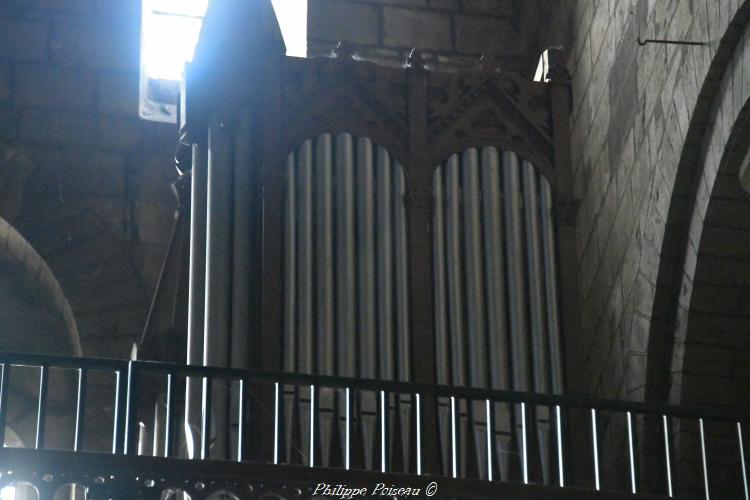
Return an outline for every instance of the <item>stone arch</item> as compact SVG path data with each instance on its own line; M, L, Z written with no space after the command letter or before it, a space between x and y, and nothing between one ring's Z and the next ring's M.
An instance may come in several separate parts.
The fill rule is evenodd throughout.
M631 381L631 387L645 384L645 399L658 401L670 398L672 403L680 403L680 391L676 391L672 373L676 365L681 363L681 351L687 329L689 306L692 294L698 256L712 193L725 183L721 180L733 169L735 183L739 187L737 157L749 116L747 102L750 97L750 77L743 73L743 64L750 63L750 2L744 0L728 23L724 34L715 51L687 130L672 186L660 249L658 272L654 289L652 315L645 339L640 340L646 351L645 370L634 375L643 379Z

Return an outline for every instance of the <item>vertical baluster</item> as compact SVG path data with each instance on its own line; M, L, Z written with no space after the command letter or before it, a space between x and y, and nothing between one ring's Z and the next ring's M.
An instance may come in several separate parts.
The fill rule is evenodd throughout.
M279 414L280 396L280 387L279 383L274 383L274 424L273 453L273 463L278 465L279 461L280 446L279 448L280 432L280 423L281 415ZM291 433L286 437L291 440ZM241 456L237 458L241 462ZM244 381L240 381L241 385ZM241 403L243 401L241 397Z
M600 478L599 463L598 442L597 421L596 410L591 408L592 441L593 443L594 477L595 481L595 488L598 492L600 489Z
M456 479L458 471L457 464L458 461L457 452L456 419L457 419L456 412L456 406L455 399L452 395L450 399L451 421L451 463L452 477Z
M492 427L491 412L491 404L490 400L485 400L485 405L486 413L485 411L486 429L486 460L487 480L492 481L493 477L492 444L493 442L492 435L493 431Z
M169 457L173 455L174 431L175 398L174 381L174 375L171 373L167 373L167 389L165 407L165 417L164 424L165 428L164 433L164 449L163 451L164 457Z
M748 489L748 485L746 464L745 457L741 423L737 422L736 426L737 426L738 441L741 461L742 473L742 477L744 490L745 500L750 500L750 493Z
M703 418L699 418L700 441L701 447L701 452L703 475L704 484L705 500L710 500L710 496L708 475L708 471L706 451L705 440L704 423Z
M44 444L46 421L46 413L48 385L49 369L47 365L40 366L40 374L38 398L37 419L36 426L35 449L43 448Z
M4 363L0 365L0 376L2 377L0 380L0 447L3 446L5 439L5 435L7 416L8 411L7 404L9 391L10 375L10 371L11 365L8 363Z
M421 401L420 394L415 394L416 404L416 467L417 475L421 475L422 471L422 455L421 450L422 435L421 420Z
M316 389L314 385L310 385L310 400L309 443L309 467L315 467L315 436L316 406Z
M381 472L385 473L388 468L388 463L387 459L388 455L388 426L389 406L388 402L389 396L385 391L380 391L380 446L381 468Z
M561 407L557 405L555 406L556 418L556 429L557 451L558 474L559 484L561 488L565 486L564 465L562 425Z
M237 446L237 462L243 462L244 425L245 417L245 390L244 379L240 379L238 382L238 423ZM279 384L275 382L275 417L276 415L274 426L274 459L276 462L278 455L278 423L280 418L278 406L279 402Z
M527 435L527 428L526 405L525 403L521 403L521 417L522 447L521 453L522 457L522 466L523 484L529 484L528 467L528 458Z
M203 377L203 386L202 390L203 398L201 428L201 451L200 456L203 461L209 459L210 447L211 420L212 408L211 402L212 400L212 382L209 377Z
M670 448L670 439L667 416L663 414L662 418L663 422L663 430L665 453L665 460L667 484L667 492L669 497L672 498L673 496L672 477L671 467Z
M75 429L73 451L81 451L83 443L85 413L85 403L87 388L87 368L79 368L78 371L77 397L76 404Z
M629 410L626 415L627 419L628 444L629 454L630 475L631 483L631 492L634 496L637 492L636 473L635 466L635 462L634 443L632 423L632 415Z
M112 453L117 454L120 438L120 421L121 417L120 413L121 383L121 370L117 370L115 373L115 397L114 404L112 446Z
M352 410L350 396L350 388L345 388L345 403L346 407L345 412L345 458L344 456L345 464L345 469L349 470L351 466L351 412Z
M134 361L130 360L128 364L126 392L125 415L124 454L133 454L137 453L138 443L138 433L139 429L137 419L137 389L136 370Z

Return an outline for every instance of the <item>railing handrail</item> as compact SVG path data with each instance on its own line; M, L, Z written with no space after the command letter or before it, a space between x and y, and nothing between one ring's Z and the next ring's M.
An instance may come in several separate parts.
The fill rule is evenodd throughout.
M702 418L732 422L742 422L750 420L750 412L735 409L694 405L675 405L647 402L593 398L505 390L443 385L430 385L407 382L282 372L272 372L257 370L182 364L175 363L105 358L79 357L9 352L0 352L0 364L24 365L60 368L76 368L124 371L130 367L138 372L154 372L186 377L243 380L247 382L260 381L283 384L320 386L326 388L354 389L370 391L383 391L390 393L431 395L437 397L453 397L474 400L486 400L508 403L525 403L538 406L558 406L571 409L623 412L647 415L651 414L676 418Z

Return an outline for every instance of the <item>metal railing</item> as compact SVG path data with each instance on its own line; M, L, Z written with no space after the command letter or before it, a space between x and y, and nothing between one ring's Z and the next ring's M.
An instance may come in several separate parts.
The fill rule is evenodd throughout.
M429 459L422 451L427 440L442 439L424 426L426 412L438 413L441 404L447 407L448 440L442 437L443 477L544 484L561 488L580 487L596 491L619 488L630 494L655 493L668 497L679 496L678 485L685 485L698 476L701 495L707 499L730 490L745 500L749 499L743 433L749 414L728 409L669 405L409 383L148 362L6 353L0 353L0 442L4 442L7 419L13 408L11 392L29 392L29 378L22 379L25 389L14 388L14 371L37 370L34 448L45 449L51 372L69 370L78 377L69 377L74 396L72 451L83 451L89 374L95 371L114 374L111 454L138 454L139 427L144 409L143 395L164 394L164 432L156 456L178 458L176 429L182 406L179 382L188 377L203 380L203 401L210 401L214 386L233 384L239 403L236 407L236 441L231 460L319 466L320 446L320 421L332 418L341 458L322 465L347 469L363 468L353 457L358 426L363 417L352 401L364 394L374 394L378 402L375 414L378 463L373 468L378 472L422 475ZM295 394L297 405L306 404L310 431L304 443L298 435L294 442L303 444L295 463L283 449L292 432L285 432L284 406L289 394ZM395 460L392 412L407 401L413 430L400 449L408 445L413 461L409 466ZM508 477L500 477L497 422L493 417L498 406L505 408L513 421L512 427L510 452L515 462ZM212 405L204 403L200 421L200 445L194 456L203 459L230 459L230 455L212 456ZM532 444L539 445L540 414L545 414L550 433L549 457L531 451ZM323 409L317 403L326 390L335 395L336 404ZM251 440L248 425L252 420L253 428L266 434ZM161 387L149 382L163 380Z

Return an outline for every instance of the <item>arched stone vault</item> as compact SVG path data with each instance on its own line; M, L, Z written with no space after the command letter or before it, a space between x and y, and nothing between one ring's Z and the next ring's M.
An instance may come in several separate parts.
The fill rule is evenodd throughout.
M750 107L747 103L750 96L750 33L750 2L745 1L737 10L714 52L712 61L692 115L676 171L667 212L649 331L645 344L648 348L645 380L631 380L631 386L646 381L646 399L662 400L668 396L674 403L683 402L686 391L682 384L684 368L695 370L697 364L721 363L719 359L701 359L685 353L687 338L706 334L707 326L701 316L701 308L712 307L705 303L715 299L706 295L718 277L709 275L726 271L716 259L726 258L717 247L742 245L742 235L733 224L743 224L736 214L726 221L729 214L744 207L737 171L747 150ZM701 391L698 386L691 388L690 400L695 403ZM694 297L704 304L695 304L696 314L691 313L691 302ZM663 194L656 192L656 201ZM750 249L750 239L746 244Z

